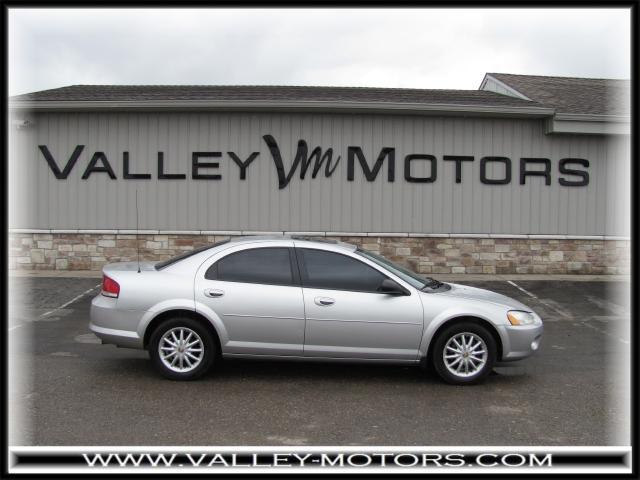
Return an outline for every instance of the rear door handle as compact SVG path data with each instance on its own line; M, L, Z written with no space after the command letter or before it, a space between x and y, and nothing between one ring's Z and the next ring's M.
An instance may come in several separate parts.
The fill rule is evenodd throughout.
M329 306L334 304L335 303L335 299L328 297L316 297L314 300L317 305L322 306Z
M224 295L224 291L219 289L205 289L204 291L204 295L211 298L215 298L220 297Z

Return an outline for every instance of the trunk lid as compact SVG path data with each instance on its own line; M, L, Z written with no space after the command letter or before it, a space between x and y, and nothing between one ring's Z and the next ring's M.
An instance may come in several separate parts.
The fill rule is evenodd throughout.
M131 272L129 271L138 272L138 262L117 262L108 264L103 267L103 273L107 274L117 272ZM140 269L142 271L151 271L155 270L154 266L156 262L145 261L139 263Z

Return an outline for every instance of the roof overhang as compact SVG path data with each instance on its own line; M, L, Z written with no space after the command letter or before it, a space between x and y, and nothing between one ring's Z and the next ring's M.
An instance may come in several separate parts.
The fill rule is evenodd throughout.
M296 101L249 101L147 100L138 101L10 101L9 108L13 113L64 112L98 111L102 112L147 111L233 111L256 112L305 112L398 114L481 117L534 118L544 119L546 134L630 134L630 116L573 114L556 112L552 107L530 106L501 106L479 105L370 102Z
M556 133L591 134L628 135L631 133L630 122L630 116L612 115L594 115L584 114L556 113L553 117L549 118L545 121L545 130L547 134Z
M15 101L9 103L9 109L14 111L53 112L86 111L229 111L278 111L282 112L311 111L350 113L412 114L423 115L452 115L522 117L546 117L554 114L553 108L534 106L502 106L480 105L373 102L292 101L222 101L180 100L166 101L139 101Z
M545 133L550 134L576 134L599 135L629 135L631 131L629 115L604 115L584 114L566 113L558 112L554 110L554 114L545 119ZM531 100L515 88L487 73L484 77L479 89L493 91L497 85L503 94L526 100Z

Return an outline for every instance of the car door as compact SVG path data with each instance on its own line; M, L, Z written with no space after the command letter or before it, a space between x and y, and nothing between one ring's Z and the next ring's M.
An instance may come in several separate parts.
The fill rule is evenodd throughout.
M413 360L417 358L423 326L423 308L417 294L406 289L408 295L393 295L382 293L378 290L383 280L390 277L368 264L352 256L332 251L296 247L302 284L306 319L304 356L312 357Z
M305 324L303 299L293 249L285 246L269 247L253 247L234 251L214 260L203 274L201 269L196 280L195 290L196 302L201 302L216 313L223 323L228 335L228 341L222 346L223 354L302 356Z

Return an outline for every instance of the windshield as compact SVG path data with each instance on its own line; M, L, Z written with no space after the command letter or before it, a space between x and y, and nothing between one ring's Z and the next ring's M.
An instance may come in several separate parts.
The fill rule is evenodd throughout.
M423 277L408 269L377 254L359 248L354 252L372 261L390 271L411 285L415 288L421 289L437 281L432 279Z
M206 245L173 257L164 261L156 263L153 267L157 270L160 270L180 261L211 248L221 245L228 242L230 240L225 240L212 244Z

